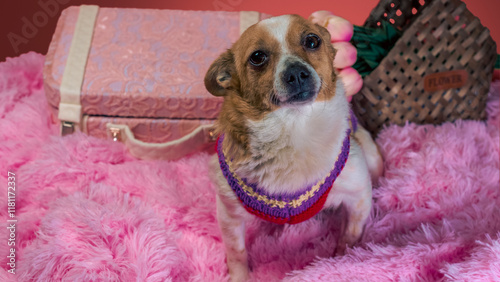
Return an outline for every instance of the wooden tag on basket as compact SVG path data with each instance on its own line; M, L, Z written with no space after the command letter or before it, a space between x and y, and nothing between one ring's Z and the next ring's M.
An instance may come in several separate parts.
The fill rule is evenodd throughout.
M464 70L451 70L453 71L448 71L430 74L424 77L424 90L428 92L434 92L439 90L443 90L455 88L459 88L465 85L467 81L468 77L468 73Z

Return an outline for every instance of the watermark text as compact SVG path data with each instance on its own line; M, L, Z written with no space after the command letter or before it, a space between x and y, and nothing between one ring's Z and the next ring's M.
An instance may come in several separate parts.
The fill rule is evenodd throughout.
M7 244L9 247L9 253L7 256L8 260L7 263L8 267L8 272L15 275L16 267L16 227L17 223L16 214L16 173L9 171L7 174L7 212L8 216L7 223L8 235L9 233Z
M16 54L18 54L20 50L19 47L22 44L27 44L29 40L35 37L38 33L40 28L44 27L49 23L49 19L54 17L59 14L62 5L69 3L70 0L38 0L38 5L41 9L37 11L30 17L21 17L22 26L20 31L8 33L7 38L10 43Z

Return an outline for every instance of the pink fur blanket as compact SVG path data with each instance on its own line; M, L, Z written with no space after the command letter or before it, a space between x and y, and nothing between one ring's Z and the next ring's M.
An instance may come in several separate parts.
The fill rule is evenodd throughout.
M136 160L129 155L122 144L93 138L78 133L62 138L57 135L58 127L51 123L41 75L44 59L42 55L30 53L0 63L0 186L3 190L0 194L0 245L1 257L0 280L78 281L223 281L228 279L224 250L216 220L214 185L209 181L207 165L208 154L199 154L174 162ZM407 124L403 127L389 126L377 138L386 161L386 173L373 193L374 207L362 241L343 256L333 257L339 221L331 214L324 213L303 223L292 226L279 226L255 220L249 224L247 242L252 269L252 279L258 281L443 281L491 281L500 278L499 83L494 83L490 94L488 122L460 121L439 126ZM8 171L15 173L15 231L12 235L8 218ZM15 274L9 273L12 247L8 245L10 236L14 236Z

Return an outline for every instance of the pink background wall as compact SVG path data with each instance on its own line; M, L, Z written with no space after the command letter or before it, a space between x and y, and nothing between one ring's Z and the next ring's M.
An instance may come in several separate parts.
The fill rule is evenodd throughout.
M25 0L21 1L3 0L0 6L0 61L4 61L6 57L12 57L30 51L34 51L45 54L52 36L58 16L63 8L71 5L90 4L96 4L109 7L125 7L173 9L210 10L253 10L268 13L274 15L293 13L306 17L315 10L329 10L349 20L355 24L362 25L372 8L377 4L379 0L317 0L313 1L297 0L281 0L277 1L265 0L189 0L173 1L151 0L69 0ZM496 42L500 42L500 21L498 13L500 12L500 0L464 0L469 10L481 20L482 24L489 28L493 38ZM31 24L32 30L25 27ZM500 52L500 46L497 46L497 52Z

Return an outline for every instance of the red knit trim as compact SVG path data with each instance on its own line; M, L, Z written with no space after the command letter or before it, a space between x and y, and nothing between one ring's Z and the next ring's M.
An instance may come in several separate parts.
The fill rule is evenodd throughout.
M287 218L275 217L261 212L253 209L250 207L244 205L245 209L250 213L260 218L268 221L273 223L280 224L284 224L288 222L290 220Z
M302 222L311 218L317 214L323 207L325 203L329 193L333 185L333 183L318 200L310 207L306 210L299 214L289 218L275 217L261 212L253 209L247 206L244 206L247 211L262 219L278 224L283 224L287 223L292 224L296 224Z
M311 218L321 211L325 203L333 184L332 184L318 200L318 201L306 210L303 212L295 216L291 217L289 222L290 224L294 224L302 222Z

